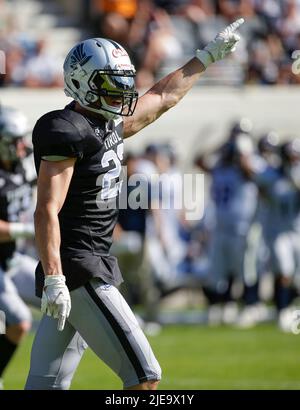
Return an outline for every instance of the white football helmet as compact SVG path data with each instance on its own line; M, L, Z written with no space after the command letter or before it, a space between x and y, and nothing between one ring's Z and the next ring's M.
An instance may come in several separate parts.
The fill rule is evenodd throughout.
M252 139L248 134L244 133L240 133L236 135L235 146L236 144L236 150L239 155L244 155L248 156L254 154L255 149L254 144Z
M5 106L0 106L0 159L6 161L14 161L18 160L16 145L19 140L24 138L30 131L29 124L26 116L20 111L14 108Z
M71 97L83 107L89 110L100 114L108 120L116 118L118 116L129 116L133 114L136 106L138 95L134 83L135 70L125 49L115 41L102 38L93 38L81 42L74 46L68 54L64 63L64 72L65 94Z

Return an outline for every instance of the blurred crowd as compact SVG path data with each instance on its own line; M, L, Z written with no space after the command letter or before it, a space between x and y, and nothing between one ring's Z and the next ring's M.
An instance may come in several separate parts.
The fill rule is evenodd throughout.
M162 70L169 70L177 67L193 56L196 49L205 46L221 29L234 20L242 16L246 19L247 23L240 29L245 41L240 45L232 65L240 65L243 74L239 78L240 83L259 84L292 84L299 83L299 79L291 71L291 53L300 48L300 0L139 0L125 0L121 1L107 0L93 0L90 14L94 24L94 34L115 39L127 47L136 64L138 70L137 85L142 88L150 86ZM234 73L227 61L223 62L224 70Z
M5 76L0 72L0 87L7 86L34 87L32 88L47 87L63 87L62 68L62 63L60 59L50 53L47 44L47 39L42 36L37 37L31 34L24 28L20 27L20 22L18 16L14 12L13 3L5 0L0 0L0 50L5 53Z
M298 84L300 77L292 73L291 67L293 51L300 49L300 0L117 0L91 0L81 2L82 14L82 25L79 30L83 29L91 35L107 37L116 40L127 48L137 68L137 88L148 88L162 74L177 67L195 54L196 49L204 46L221 30L229 23L243 15L247 23L240 29L244 39L239 46L239 50L231 60L221 62L209 71L217 70L215 76L205 78L208 84L216 84L216 77L222 83L234 85L245 84ZM31 38L25 30L20 29L17 18L14 14L12 3L7 0L0 0L0 49L6 53L6 76L0 75L0 86L53 87L62 86L61 65L58 59L49 52L45 38Z

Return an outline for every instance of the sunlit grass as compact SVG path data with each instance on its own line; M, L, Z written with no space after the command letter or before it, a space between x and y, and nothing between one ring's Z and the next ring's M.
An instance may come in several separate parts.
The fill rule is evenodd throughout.
M163 370L163 378L160 385L161 389L300 389L300 336L281 334L274 325L264 325L251 330L237 330L224 327L214 328L195 326L166 326L158 336L150 338L150 342ZM122 384L116 375L93 354L89 349L85 354L79 366L72 383L72 389L98 389L102 390L121 389ZM22 389L28 372L30 351L33 335L29 335L18 351L5 375L5 388L10 389Z

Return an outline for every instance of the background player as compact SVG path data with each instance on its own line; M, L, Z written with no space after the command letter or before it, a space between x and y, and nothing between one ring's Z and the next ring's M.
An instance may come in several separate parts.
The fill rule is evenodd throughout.
M268 219L265 224L269 227L264 229L266 242L270 251L270 266L275 278L274 296L278 314L278 323L280 328L284 331L290 331L291 327L292 313L289 308L294 296L293 285L294 278L299 266L300 249L299 244L300 189L299 176L300 152L298 139L294 139L281 145L279 150L281 162L270 162L260 163L259 166L245 162L243 165L255 181L260 189L260 192L266 202L268 211Z
M6 333L0 336L0 378L22 338L31 327L31 313L25 303L29 303L40 307L39 299L35 297L34 286L34 273L37 262L31 257L17 251L17 240L21 238L32 238L34 234L33 222L29 222L32 203L33 190L36 178L33 168L33 162L32 151L26 146L24 138L29 130L27 120L23 113L11 107L1 106L0 111L0 243L0 311L4 312L6 320Z
M210 168L198 159L196 163L210 173L212 179L211 186L211 195L213 203L215 216L215 224L212 234L210 249L210 287L217 293L210 302L214 304L218 302L225 304L226 308L223 313L223 320L228 323L236 321L237 315L237 306L232 304L231 285L235 278L245 279L244 261L249 231L254 218L257 205L257 189L255 185L247 176L240 165L240 156L250 156L253 151L253 144L248 134L243 133L235 134L231 133L229 140L219 151L219 158L214 166ZM209 321L214 322L219 321L218 306L212 306L209 313Z

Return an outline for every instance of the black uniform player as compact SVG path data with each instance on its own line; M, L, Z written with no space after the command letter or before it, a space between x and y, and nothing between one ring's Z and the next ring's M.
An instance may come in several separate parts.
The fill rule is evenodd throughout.
M72 178L66 198L59 215L61 242L60 250L63 272L65 272L67 287L72 290L85 284L88 279L96 276L113 285L119 285L122 280L115 257L109 255L113 230L118 218L118 195L122 183L120 179L122 170L121 163L123 156L123 125L121 120L106 122L102 119L84 117L81 113L74 111L75 103L71 103L65 109L51 112L43 116L37 123L33 131L33 138L35 162L38 173L42 159L53 161L59 157L64 158L77 157ZM41 297L44 281L44 275L40 263L38 267L37 293Z
M123 153L122 137L129 137L151 123L180 100L198 79L208 65L230 53L239 39L234 32L244 20L240 20L227 28L203 50L197 50L197 56L185 65L160 81L141 97L136 108L137 96L134 83L135 70L125 50L114 41L103 39L90 39L76 45L67 56L64 64L65 92L76 101L64 110L48 113L38 121L34 130L33 140L38 179L38 193L35 217L36 240L41 260L37 273L38 294L42 294L42 312L48 314L43 316L33 345L30 369L26 389L64 389L68 388L85 346L83 338L94 351L123 381L124 389L155 389L161 376L161 370L149 344L129 307L115 286L121 282L121 276L115 259L109 256L112 234L117 218L117 201L122 182L120 178Z
M0 377L1 377L17 346L31 325L31 313L24 302L40 306L39 299L34 296L34 273L37 262L32 258L23 253L17 252L17 239L32 237L34 233L33 223L29 221L32 204L32 195L36 177L33 167L33 159L29 149L25 145L23 138L28 131L27 118L19 111L9 107L0 107L0 239L1 243L0 250L0 308L1 318L0 345Z

